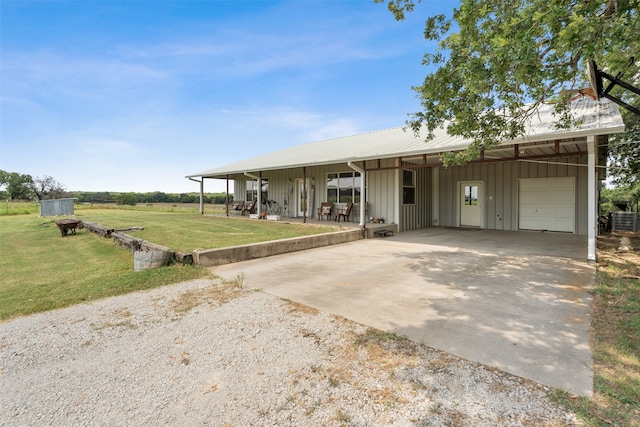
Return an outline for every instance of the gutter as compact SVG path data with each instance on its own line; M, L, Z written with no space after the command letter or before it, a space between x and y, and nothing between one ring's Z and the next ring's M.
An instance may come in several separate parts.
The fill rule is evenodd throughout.
M359 167L355 165L349 160L347 163L348 166L357 172L359 172L361 176L361 181L360 192L361 196L360 209L360 224L359 224L361 228L365 228L365 223L366 219L365 217L366 205L366 201L364 200L365 194L365 190L366 182L365 184L366 176L365 171Z

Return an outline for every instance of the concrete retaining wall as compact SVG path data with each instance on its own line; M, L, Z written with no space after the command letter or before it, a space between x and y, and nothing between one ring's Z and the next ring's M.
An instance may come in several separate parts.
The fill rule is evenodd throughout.
M261 258L269 256L343 243L359 240L365 238L363 229L354 229L350 230L342 231L317 235L294 238L244 245L198 251L193 252L194 263L202 266L209 267L248 260Z

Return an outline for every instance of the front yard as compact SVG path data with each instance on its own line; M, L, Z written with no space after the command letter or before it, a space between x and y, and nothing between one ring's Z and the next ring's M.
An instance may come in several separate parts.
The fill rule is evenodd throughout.
M36 214L0 216L0 302L0 320L68 306L78 303L179 282L209 275L208 270L199 267L174 265L167 268L133 272L133 257L130 252L115 245L111 239L103 239L85 230L79 230L77 235L62 238L52 218L40 218ZM234 218L224 218L174 211L111 209L84 209L76 210L76 219L100 223L107 228L124 229L135 226L144 227L142 231L127 231L126 233L182 252L252 243L326 232L333 228L294 224L289 224Z

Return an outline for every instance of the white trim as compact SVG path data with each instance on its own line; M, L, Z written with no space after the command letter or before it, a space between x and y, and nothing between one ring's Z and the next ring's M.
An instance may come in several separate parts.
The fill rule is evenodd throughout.
M401 209L402 203L401 179L400 176L402 169L400 168L401 164L399 160L396 160L399 167L395 169L393 174L394 180L393 186L394 192L393 198L394 200L393 212L394 214L394 220L388 222L398 222L398 232L402 231L404 226L402 223Z
M359 225L364 228L366 220L365 214L366 210L365 189L365 185L366 175L364 170L355 165L348 161L347 165L355 171L360 173L360 179L361 183L360 188L360 214L359 212L360 221Z

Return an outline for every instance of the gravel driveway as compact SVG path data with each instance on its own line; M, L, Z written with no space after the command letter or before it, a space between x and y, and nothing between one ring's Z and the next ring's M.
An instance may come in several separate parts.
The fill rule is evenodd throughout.
M238 283L223 283L214 279L194 281L26 317L0 324L0 425L22 426L45 425L103 425L322 426L503 425L578 425L574 415L552 403L546 396L548 389L533 382L408 341L262 292L239 289Z

